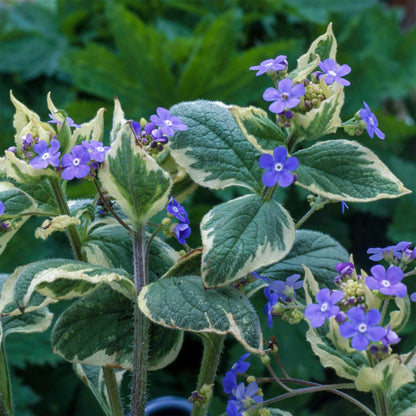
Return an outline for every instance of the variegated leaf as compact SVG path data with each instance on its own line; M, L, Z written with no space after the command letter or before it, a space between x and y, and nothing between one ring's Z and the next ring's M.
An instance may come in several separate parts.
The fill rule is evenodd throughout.
M279 261L291 250L295 237L295 231L293 221L290 215L280 204L273 200L264 200L260 195L247 195L216 206L203 217L201 224L201 229L203 248L201 272L205 287L219 287L230 283L257 269Z
M269 119L267 113L263 110L254 106L246 107L240 107L233 105L230 110L241 130L249 142L261 152L269 151L273 151L275 147L286 144L286 134L273 122Z
M311 110L304 114L300 113L295 113L294 122L300 133L305 139L312 140L335 132L341 125L340 113L344 102L344 89L340 84L332 95L328 98L321 102L320 106Z
M354 141L340 140L319 142L308 148L292 153L299 159L299 166L296 171L298 178L296 184L307 189L311 192L329 199L357 202L368 202L386 198L395 198L410 193L403 184L371 150Z
M71 225L79 225L80 223L79 219L66 215L59 215L52 219L48 219L43 222L42 225L35 230L35 237L40 239L46 240L51 233L58 231L64 231Z
M258 165L258 160L261 153L249 143L226 105L222 103L199 100L198 101L181 103L171 107L171 113L180 118L189 128L184 131L176 132L170 143L171 154L179 165L183 166L197 184L213 189L223 189L230 186L236 185L251 189L256 192L261 192L263 186L261 182L262 171Z
M115 97L114 102L113 118L112 125L112 129L110 133L110 142L113 143L116 139L123 126L125 125L126 121L124 117L124 113L121 106L120 102L117 97Z
M141 146L137 144L135 136L128 122L120 131L115 142L113 142L102 167L99 172L99 177L103 186L116 201L135 227L139 227L166 206L172 184L171 178Z
M246 297L236 290L231 288L225 288L205 290L199 276L183 276L178 278L161 279L143 288L138 299L139 307L144 314L152 321L169 328L179 329L192 332L204 332L220 334L231 333L246 349L255 353L262 353L262 336L258 317L254 309Z
M72 132L71 139L71 145L72 147L77 144L81 144L82 141L89 141L93 140L101 142L103 138L104 128L104 112L107 110L104 108L100 108L97 112L94 118L87 122L81 124L81 128L77 128Z

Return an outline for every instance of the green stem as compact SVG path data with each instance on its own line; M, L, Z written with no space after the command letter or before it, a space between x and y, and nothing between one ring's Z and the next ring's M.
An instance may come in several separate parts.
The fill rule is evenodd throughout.
M4 342L0 342L0 415L9 416L13 416L13 409L11 387L10 382L10 378L7 363L6 354Z
M110 406L112 410L112 416L123 416L124 414L122 405L120 399L118 386L114 370L109 367L103 367L104 380L105 380L107 391L109 398L110 402Z
M385 299L383 304L381 312L381 316L380 325L382 325L388 308L389 303L389 299Z
M373 397L375 403L376 411L377 416L388 416L389 412L387 400L386 396L382 390L377 389L372 391ZM367 357L370 365L373 369L376 365L376 361L373 355L368 351L367 352Z
M315 202L308 212L296 223L295 228L299 229L301 225L307 221L316 210L321 208L329 202L321 197L322 196L318 196Z
M134 316L134 333L133 356L132 386L131 395L131 416L144 416L145 412L147 377L147 368L149 340L149 321L140 310L135 301ZM146 267L147 262L145 258L146 248L145 227L143 226L133 234L133 246L134 276L136 289L138 294L146 284L146 278L147 274Z
M117 384L115 376L114 369L103 367L104 376L106 383L107 391L110 398L110 403L113 415L116 416L122 416L123 414L122 406ZM70 216L71 214L65 195L60 182L58 178L50 177L49 179L59 210L61 214ZM67 232L73 252L75 258L80 261L87 261L81 250L82 242L80 235L76 226L72 224L68 227Z
M197 391L201 394L201 389L205 386L209 386L214 384L217 370L219 363L225 337L224 335L219 335L211 333L202 335L204 349L203 350L203 354L197 386ZM192 411L192 416L206 416L212 395L212 389L210 394L205 394L206 398L202 403L196 402L194 403Z
M49 179L59 210L62 215L71 215L70 210L68 206L66 198L60 183L59 179L54 177L49 177ZM67 232L74 255L77 260L84 261L84 256L82 255L81 248L82 244L80 236L76 227L73 223L68 227Z

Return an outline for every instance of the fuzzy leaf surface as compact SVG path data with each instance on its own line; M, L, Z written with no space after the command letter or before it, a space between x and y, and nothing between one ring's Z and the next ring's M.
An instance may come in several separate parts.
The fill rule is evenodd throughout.
M311 192L329 199L357 202L369 202L385 198L396 198L410 192L403 184L371 150L354 141L340 139L319 142L308 148L292 153L299 159L299 166L296 172L298 176L297 185L307 189Z
M205 290L199 276L183 276L178 278L164 278L144 287L139 296L138 300L140 309L150 320L167 327L192 332L209 332L219 334L231 333L246 349L258 354L262 349L262 336L258 316L249 301L235 289L225 288Z
M290 250L295 238L294 224L289 214L280 204L273 200L265 201L260 195L247 195L216 206L203 217L201 224L201 230L203 246L202 263L201 267L203 282L206 287L216 287L228 284L259 268L276 262L283 258Z
M185 168L193 180L200 185L213 189L223 189L230 186L236 185L248 188L256 192L261 192L263 186L261 182L262 171L258 165L260 154L247 140L228 108L222 103L199 100L197 101L180 103L171 108L171 113L180 118L189 128L185 131L176 132L175 136L170 142L171 153L177 163Z

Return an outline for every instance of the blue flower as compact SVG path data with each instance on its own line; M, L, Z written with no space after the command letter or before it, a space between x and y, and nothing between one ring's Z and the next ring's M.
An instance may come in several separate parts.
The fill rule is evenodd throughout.
M325 76L324 81L327 85L331 85L335 81L344 86L349 86L350 82L342 78L344 76L351 72L351 68L346 64L339 66L334 60L330 59L325 59L324 61L319 63L319 68L325 73L319 77Z
M394 345L398 343L401 339L391 328L390 323L386 329L385 328L385 333L381 341L382 342L384 346Z
M227 405L226 411L228 416L242 416L242 412L257 403L263 402L263 398L258 393L259 388L256 382L250 382L247 387L243 383L239 383L233 392L232 397L229 401Z
M264 308L264 312L267 317L267 322L269 327L271 328L272 326L273 316L272 314L273 308L277 303L279 298L277 293L270 290L269 286L268 286L264 288L264 294L265 296L268 301L265 306Z
M284 281L276 280L270 283L269 286L270 290L274 290L278 297L284 302L292 302L296 295L295 291L303 286L303 280L299 281L301 274L295 274L288 277L284 283Z
M328 288L324 288L319 291L316 296L316 300L318 301L318 304L311 304L306 307L305 312L305 317L310 321L310 325L315 328L320 327L324 324L325 320L331 317L336 315L339 311L339 307L334 305L337 303L344 297L344 293L341 291L335 291L331 293Z
M262 154L258 162L260 167L267 170L262 177L263 184L268 187L272 187L278 183L280 187L286 187L292 184L294 180L294 176L290 171L296 170L299 165L298 159L294 156L287 158L287 149L282 146L274 148L273 156L269 154Z
M349 207L345 201L341 201L342 209L342 214L344 214L345 210L345 209L349 209Z
M52 139L49 147L45 140L40 140L40 142L33 145L33 151L39 155L35 157L28 163L36 169L42 169L46 168L50 165L56 167L59 165L59 160L60 152L58 152L60 146L60 142L56 139Z
M188 219L188 215L186 212L185 208L178 203L174 198L172 195L171 198L168 203L166 207L167 212L172 215L177 219L182 222L186 222Z
M65 169L63 170L61 175L63 179L67 180L71 180L75 178L79 179L84 177L88 175L90 171L90 167L88 163L90 162L91 158L90 154L87 148L82 145L75 145L71 150L71 154L65 154L62 158L61 164Z
M104 146L102 142L91 140L90 142L84 141L82 141L83 146L89 150L90 152L90 156L92 161L95 161L101 163L104 161L107 152L109 151L110 147L108 146Z
M248 69L253 70L258 70L258 71L255 76L259 76L269 71L275 71L275 72L286 69L288 64L287 61L287 56L282 55L278 55L275 59L268 59L264 61L263 61L257 66L253 66Z
M173 136L176 130L183 131L189 129L177 116L172 116L168 110L159 106L157 109L157 115L153 115L149 118L154 124L160 128L160 132L168 136Z
M81 128L81 125L75 123L73 119L69 117L66 117L66 122L69 127ZM53 114L49 114L49 117L52 119L47 122L52 124L55 123L58 125L62 125L62 122L56 118Z
M378 128L378 121L376 117L371 111L369 107L366 102L363 102L363 103L365 107L364 109L360 109L359 112L361 118L366 124L366 128L367 132L371 139L374 135L374 132L379 138L383 140L385 138L385 134Z
M263 99L266 101L273 101L273 103L269 106L269 110L274 113L278 114L282 113L286 109L290 109L296 107L301 101L299 97L305 96L305 88L303 84L297 84L293 86L293 82L291 78L286 78L281 80L278 84L278 89L271 87L266 89L263 95Z
M415 292L410 295L410 299L412 302L416 302L416 292Z
M244 361L250 356L250 353L246 353L241 356L239 360L235 363L227 373L223 379L223 384L224 392L228 394L232 394L232 392L236 389L237 385L237 374L244 374L250 366L250 363Z
M189 219L187 224L187 222L183 222L176 224L174 228L174 232L178 242L181 244L186 244L186 238L188 238L189 237L191 233L191 229L189 225Z
M407 286L400 282L404 277L403 272L399 267L395 266L390 266L387 270L381 265L376 265L371 268L371 275L366 277L366 286L372 290L378 290L382 294L388 296L394 296L402 298L406 295L407 291Z
M370 248L367 250L367 254L373 254L368 259L375 261L379 261L383 259L389 260L394 258L401 259L403 253L408 249L412 242L406 242L404 241L392 246L388 246L384 248Z
M370 342L380 341L385 335L385 328L377 326L381 319L381 313L376 309L370 309L367 314L360 307L352 307L347 313L349 321L342 323L339 328L341 336L345 338L352 338L351 345L356 350L361 351L365 350Z

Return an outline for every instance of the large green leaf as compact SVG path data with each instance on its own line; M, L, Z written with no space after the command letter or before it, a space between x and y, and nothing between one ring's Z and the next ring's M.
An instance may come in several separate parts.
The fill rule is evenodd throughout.
M276 123L272 122L265 111L259 108L251 106L249 107L240 107L233 105L230 110L247 140L261 152L268 151L273 151L275 147L286 144L286 134L281 129L277 127Z
M333 286L333 279L337 275L336 268L336 264L348 261L349 256L347 252L338 242L328 235L316 231L302 230L297 230L295 237L295 241L289 253L280 261L261 270L261 275L273 280L284 280L292 274L303 274L304 270L302 265L307 266L311 271L319 283L323 287L329 287ZM247 292L252 294L264 285L263 280L258 280L247 287Z
M110 269L105 267L72 260L60 259L54 259L35 262L17 269L9 278L4 285L0 299L0 312L9 315L18 313L18 310L32 311L61 299L70 299L74 297L84 296L102 285L108 285L114 290L131 298L135 297L136 290L132 281L127 273L121 269Z
M298 176L297 184L314 193L330 199L358 202L369 202L384 198L396 198L410 192L403 184L381 161L373 152L355 141L341 140L329 140L324 142L319 142L308 148L292 153L299 159L299 166L296 172Z
M171 109L172 114L179 117L188 127L187 131L176 132L175 137L170 141L171 153L175 160L187 170L193 180L200 185L215 189L221 189L235 185L246 187L256 192L260 192L263 187L261 181L262 171L258 165L259 152L248 142L231 113L223 103L199 100L192 102L187 102L175 105Z
M115 291L108 287L103 286L94 292L74 302L61 316L56 323L52 335L52 344L54 352L71 362L102 366L109 366L127 369L132 369L133 333L134 335L133 322L134 305L132 300ZM175 360L182 346L183 332L151 324L150 329L150 341L149 370L155 370L163 368Z
M116 201L135 227L140 227L149 218L157 213L166 206L172 182L169 176L141 146L137 144L135 136L128 123L123 126L116 140L112 143L111 148L107 154L102 168L98 173L103 186Z
M201 223L201 230L203 246L202 264L201 269L205 287L216 287L228 284L259 268L276 262L283 258L290 250L295 238L294 224L289 214L280 204L273 200L265 201L260 195L247 195L222 204L215 207L204 216Z
M178 278L167 278L161 279L143 288L138 299L140 309L150 320L167 327L193 332L207 332L221 334L232 333L246 349L258 354L262 349L262 336L258 316L246 297L235 289L227 288L205 290L199 276L183 276Z

